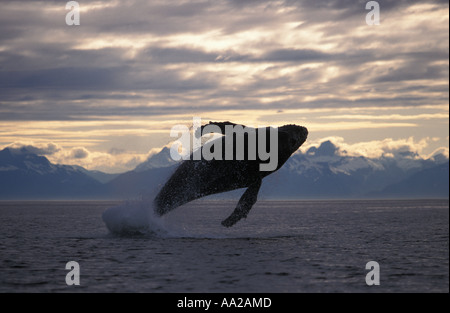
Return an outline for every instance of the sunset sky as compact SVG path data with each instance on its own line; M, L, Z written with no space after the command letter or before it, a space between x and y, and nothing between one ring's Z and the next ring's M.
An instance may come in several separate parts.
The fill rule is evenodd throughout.
M438 151L448 155L449 139L449 1L380 1L380 25L366 25L366 1L343 0L329 1L302 0L270 1L259 0L169 1L80 1L80 26L66 26L66 1L1 1L0 8L0 147L27 145L54 163L73 164L108 172L121 172L129 170L172 141L169 129L178 124L191 125L194 115L205 121L230 121L251 126L298 124L308 128L310 135L303 149L331 139L343 153L373 157L394 154L399 151L412 151L425 159Z

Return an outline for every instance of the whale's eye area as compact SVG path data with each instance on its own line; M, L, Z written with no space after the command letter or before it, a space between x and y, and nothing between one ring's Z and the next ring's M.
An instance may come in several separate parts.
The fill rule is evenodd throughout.
M295 147L297 143L297 142L294 138L290 138L292 139L289 139L289 144L291 147Z

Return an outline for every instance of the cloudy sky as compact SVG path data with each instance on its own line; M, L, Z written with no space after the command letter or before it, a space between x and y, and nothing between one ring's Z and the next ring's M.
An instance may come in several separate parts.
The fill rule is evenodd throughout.
M375 157L402 149L415 152L425 158L439 151L449 154L449 1L380 1L380 25L366 25L366 1L346 0L305 0L267 1L263 0L133 1L80 1L80 26L66 25L66 1L2 1L0 13L0 147L29 145L56 163L78 164L90 169L117 172L132 169L149 155L171 142L170 129L177 124L191 125L193 116L201 117L204 122L229 120L251 126L281 125L291 123L306 126L311 134L304 148L330 139L348 153Z

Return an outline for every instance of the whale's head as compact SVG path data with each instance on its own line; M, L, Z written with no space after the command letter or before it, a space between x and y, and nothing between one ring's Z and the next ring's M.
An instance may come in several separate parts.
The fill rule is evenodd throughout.
M295 152L306 140L308 135L308 131L307 128L301 126L290 124L291 125L286 125L279 127L279 131L285 132L288 136L288 141L287 143L291 153Z

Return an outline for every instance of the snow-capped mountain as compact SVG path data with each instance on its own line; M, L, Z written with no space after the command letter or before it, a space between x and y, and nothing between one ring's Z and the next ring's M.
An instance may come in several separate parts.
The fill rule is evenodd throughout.
M77 167L66 165L59 165L50 163L45 157L36 155L25 148L6 148L0 152L0 199L59 199L95 198L100 191L104 188L100 182L80 171Z
M449 174L448 167L448 158L441 154L433 156L433 158L425 160L410 152L400 153L395 156L376 158L368 158L361 156L350 156L342 155L337 147L329 141L325 141L317 148L310 148L305 154L299 153L294 154L278 172L271 175L266 178L262 188L262 194L268 197L283 198L353 198L376 197L448 197ZM414 174L418 185L423 184L423 188L412 189L409 193L403 187L401 193L391 192L391 185L402 184L413 176ZM432 185L443 186L432 190L426 187ZM434 176L427 175L427 171L434 172Z
M138 172L142 172L148 170L158 168L163 168L172 166L178 163L178 162L172 159L170 153L170 149L166 147L164 147L161 151L157 153L152 155L144 162L140 164L136 167L134 171Z
M318 147L313 147L304 153L296 152L278 171L264 178L258 199L341 199L364 198L449 198L449 160L444 154L437 154L429 159L423 159L410 152L399 153L394 156L385 156L378 158L368 158L361 156L348 156L332 143L327 140ZM113 177L101 172L94 172L75 166L51 164L45 157L34 154L24 148L20 149L6 148L0 152L0 199L61 199L65 198L82 199L123 199L154 195L175 170L179 163L170 158L170 150L166 147L131 171ZM231 197L236 199L242 193L239 191L220 195L217 198Z

